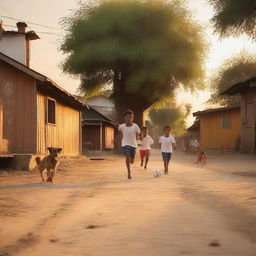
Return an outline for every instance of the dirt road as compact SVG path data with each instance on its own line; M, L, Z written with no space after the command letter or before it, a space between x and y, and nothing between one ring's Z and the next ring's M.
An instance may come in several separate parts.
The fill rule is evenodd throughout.
M158 178L153 178L152 170L163 167L159 153L154 151L148 170L140 169L138 160L133 167L133 180L127 180L122 157L108 156L102 161L79 160L75 163L62 163L55 179L55 184L40 184L39 172L27 173L17 172L7 176L0 177L0 256L7 256L16 255L29 256L62 255L107 256L123 255L128 256L162 256L191 255L256 256L256 184L254 164L254 158L246 157L242 158L231 156L218 161L212 157L208 166L204 168L193 165L194 157L188 156L178 152L174 157L169 175Z

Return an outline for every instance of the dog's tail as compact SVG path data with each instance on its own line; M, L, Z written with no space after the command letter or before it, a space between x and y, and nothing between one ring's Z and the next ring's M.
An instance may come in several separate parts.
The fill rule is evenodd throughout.
M40 157L36 157L35 160L38 166L41 164L41 158Z

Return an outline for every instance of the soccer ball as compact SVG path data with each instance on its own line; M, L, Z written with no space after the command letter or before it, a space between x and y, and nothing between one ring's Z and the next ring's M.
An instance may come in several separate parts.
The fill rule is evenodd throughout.
M154 177L160 177L162 175L162 171L158 169L153 172Z

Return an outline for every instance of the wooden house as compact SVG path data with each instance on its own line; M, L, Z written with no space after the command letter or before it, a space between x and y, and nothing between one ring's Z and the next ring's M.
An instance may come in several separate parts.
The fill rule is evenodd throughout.
M105 150L110 150L114 149L115 145L115 136L118 130L118 123L109 118L98 111L91 106L84 109L83 114L82 132L83 136L82 142L83 148L83 154L85 154L89 151L94 150L100 151Z
M241 94L241 152L248 153L256 153L256 77L253 77L245 81L238 83L232 86L228 89L221 93L228 95Z
M89 98L84 99L86 98L79 96L77 96L80 100L81 101L86 104L89 105L102 114L106 117L111 119L112 120L116 120L116 112L113 100L109 97L104 95L99 95L97 96L93 96Z
M43 155L48 154L47 147L58 147L62 148L62 154L72 156L81 154L82 150L82 133L81 129L82 117L82 110L87 106L72 95L63 89L46 76L37 72L29 67L30 63L30 47L31 41L39 39L39 36L33 31L26 32L27 23L21 22L17 22L17 31L7 31L3 28L3 24L0 22L0 156L14 157L14 163L18 159L26 165L29 164L31 158L37 155ZM23 168L30 169L29 165Z
M60 87L47 77L33 70L27 66L13 59L0 52L0 154L23 155L32 155L37 154L42 155L47 154L47 147L61 147L63 155L79 155L82 150L81 137L82 139L81 126L82 118L81 111L87 106Z
M237 138L240 136L240 124L241 120L240 113L240 106L233 106L231 107L226 107L206 110L193 113L193 116L197 117L200 121L199 130L199 135L200 147L206 149L218 149L222 148L229 149L234 149L235 147Z

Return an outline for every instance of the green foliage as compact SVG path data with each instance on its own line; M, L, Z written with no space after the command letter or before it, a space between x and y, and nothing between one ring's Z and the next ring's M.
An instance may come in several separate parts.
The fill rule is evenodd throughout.
M203 77L203 63L206 45L201 27L194 22L189 12L177 0L170 3L163 1L109 0L111 1L102 1L98 4L81 5L78 11L71 17L63 21L68 33L61 46L61 50L68 55L63 64L63 70L68 73L79 76L82 80L81 89L85 93L98 90L107 84L113 84L113 99L121 105L132 105L136 109L144 110L156 101L171 93L180 82L187 88L200 87L199 79Z
M216 13L213 19L216 31L220 33L223 36L238 35L242 33L247 33L250 37L255 38L256 34L256 0L209 0L210 3L212 3L216 11Z
M211 103L218 103L224 106L235 104L240 102L240 96L237 95L233 96L219 95L219 94L238 82L241 82L252 77L252 76L256 76L256 57L248 54L242 51L238 56L227 59L223 64L215 75L211 78L210 82L212 93L211 99L208 101Z
M184 112L182 108L183 107L179 106L177 107L167 108L151 109L149 112L149 116L151 123L149 127L151 133L155 138L159 137L162 133L163 129L164 126L168 125L172 127L172 133L176 136L183 135L186 131L186 124L185 120L187 117L189 113L189 111Z

